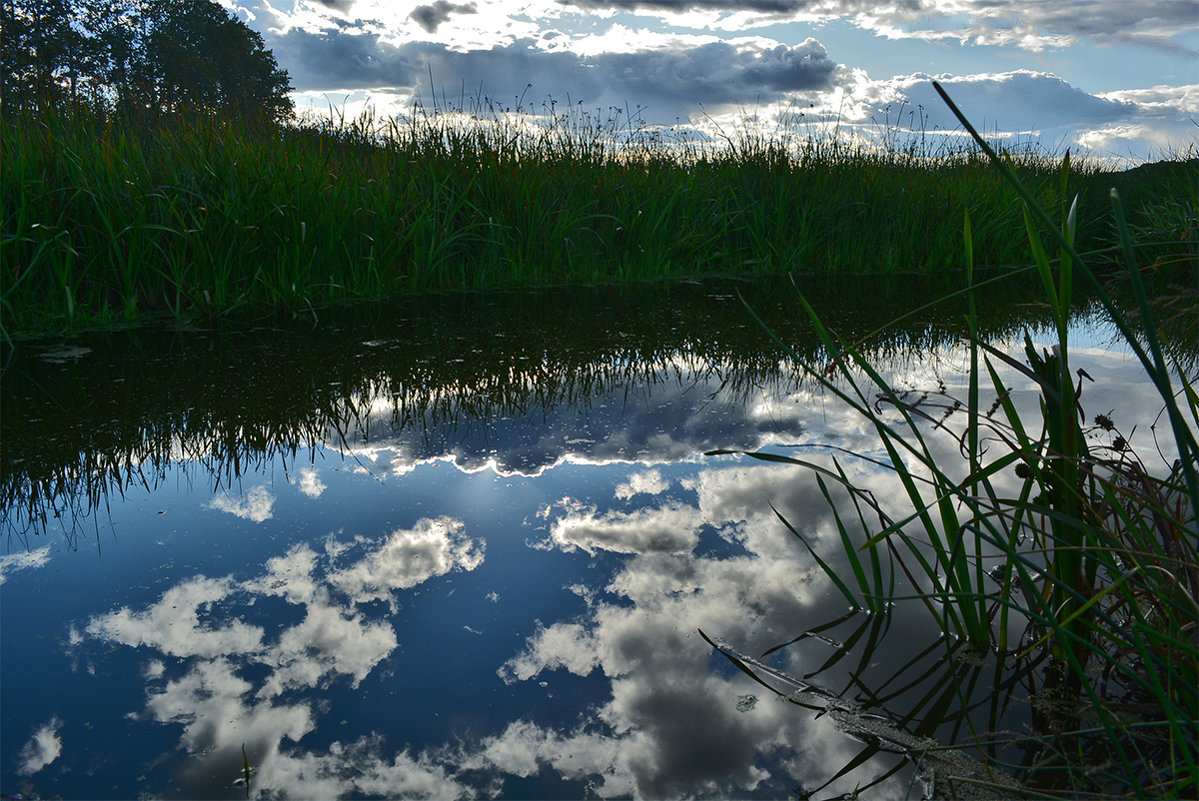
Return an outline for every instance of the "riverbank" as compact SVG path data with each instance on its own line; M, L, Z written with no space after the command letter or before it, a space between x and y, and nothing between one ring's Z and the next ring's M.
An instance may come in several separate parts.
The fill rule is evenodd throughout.
M280 129L204 119L110 120L86 112L48 112L5 119L2 140L3 239L0 248L4 336L13 337L161 317L186 320L304 310L341 302L432 291L607 283L703 275L935 272L961 269L963 213L972 217L974 262L980 266L1027 262L1027 249L1011 231L1022 227L1017 197L976 151L922 153L917 145L869 152L823 136L767 138L744 133L718 145L672 140L662 132L634 135L575 116L538 129L437 113L387 125L363 118ZM1185 237L1186 205L1193 220L1198 158L1180 158L1116 174L1081 163L1073 165L1062 193L1059 158L1027 154L1016 158L1021 176L1051 208L1079 194L1079 220L1103 220L1109 186L1118 184L1146 241ZM1105 226L1083 224L1077 234L1081 250L1101 250L1113 241Z

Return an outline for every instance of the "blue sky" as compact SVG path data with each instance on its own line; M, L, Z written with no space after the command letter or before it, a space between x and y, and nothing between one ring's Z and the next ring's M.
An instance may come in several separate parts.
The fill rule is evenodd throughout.
M483 2L479 0L249 0L232 8L262 35L292 79L300 108L339 106L354 114L368 103L384 115L407 113L415 96L431 106L430 77L451 102L487 99L507 108L523 95L523 108L537 114L547 99L608 115L608 108L628 108L645 124L694 128L711 133L714 123L729 127L748 112L768 131L802 110L804 124L870 137L891 124L944 130L957 127L930 87L937 77L977 125L1006 141L1040 144L1054 153L1067 147L1101 158L1151 160L1199 142L1199 0L1132 2L1128 0L892 0L882 3L853 0L553 0Z

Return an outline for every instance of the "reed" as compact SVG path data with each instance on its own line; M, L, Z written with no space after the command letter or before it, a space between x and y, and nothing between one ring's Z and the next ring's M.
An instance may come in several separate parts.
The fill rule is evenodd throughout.
M978 329L973 304L980 288L973 280L975 236L969 211L962 218L966 254L970 374L966 399L951 397L942 387L918 394L891 386L858 347L831 331L801 292L800 301L825 347L826 364L790 352L807 374L847 404L875 431L906 501L900 509L853 485L840 465L766 453L757 458L808 465L831 504L830 482L849 492L857 511L856 532L837 519L852 575L839 576L818 556L839 590L856 606L882 612L895 603L918 601L951 639L996 652L1001 662L1046 661L1033 696L1053 711L1042 715L1043 730L1020 767L1023 786L1034 796L1188 797L1196 792L1199 649L1199 486L1197 482L1199 401L1186 365L1167 356L1142 274L1141 254L1154 253L1154 265L1188 260L1193 283L1195 242L1178 242L1163 256L1158 243L1139 246L1129 230L1119 192L1111 191L1112 217L1136 314L1125 314L1076 247L1077 198L1071 203L1069 154L1059 166L1057 225L1009 160L995 153L942 94L997 171L1018 195L1032 263L1024 275L1040 284L1058 341L1051 351L1036 349L1026 334L1023 361L993 346ZM1069 326L1078 281L1085 284L1146 372L1162 402L1160 439L1167 438L1177 457L1164 471L1148 468L1107 414L1086 417L1081 399L1086 373L1071 370ZM1023 418L1012 400L1013 377L1040 390L1039 415ZM944 460L929 442L948 433L964 460ZM1000 478L1012 470L1022 480L1014 496L1003 492ZM897 596L892 585L895 570L902 571L913 594ZM1013 626L1023 633L1017 643L1008 638ZM1053 259L1045 237L1057 247Z
M70 106L8 113L0 125L0 273L3 334L13 337L165 316L183 322L217 317L307 312L330 304L439 290L590 284L684 276L800 272L810 274L959 270L957 221L968 207L975 221L975 254L980 264L1013 265L1025 257L1007 232L1016 219L1014 189L991 172L976 150L923 152L911 145L880 150L849 146L816 128L764 135L751 130L732 132L725 142L704 142L636 124L636 112L560 110L552 102L535 115L492 108L413 110L408 119L326 117L287 128L211 117L114 118ZM1039 197L1052 193L1057 175L1051 158L1027 153L1014 166ZM1071 186L1094 180L1098 168L1072 164ZM1106 231L1080 231L1088 247L1104 246Z

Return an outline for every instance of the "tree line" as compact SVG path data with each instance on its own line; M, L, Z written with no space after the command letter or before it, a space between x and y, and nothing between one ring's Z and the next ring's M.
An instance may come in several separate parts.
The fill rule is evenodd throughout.
M259 34L211 0L0 0L0 103L5 113L22 109L39 109L64 103L84 104L110 112L125 111L168 113L196 110L282 122L293 112L290 81Z

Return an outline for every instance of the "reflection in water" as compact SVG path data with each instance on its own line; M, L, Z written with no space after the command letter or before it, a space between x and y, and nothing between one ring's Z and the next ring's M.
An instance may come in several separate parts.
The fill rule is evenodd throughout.
M700 317L632 324L646 310L632 303L609 325L499 325L477 314L424 327L419 319L303 335L180 336L163 351L93 350L64 365L24 365L21 384L4 381L4 527L11 551L0 560L4 645L24 658L3 661L2 790L81 797L245 798L244 759L253 767L249 791L255 797L832 797L866 787L874 798L909 798L934 781L896 742L960 742L976 732L1027 723L1025 703L990 692L1004 678L986 660L948 648L920 615L846 616L843 599L775 514L794 522L817 551L834 560L841 544L832 510L808 474L794 466L698 455L715 447L806 449L810 458L831 460L826 444L869 457L877 446L867 431L780 365L768 340L725 308L733 334L721 339ZM896 386L961 382L949 335L922 328L875 343L898 354L887 369ZM1078 358L1097 384L1088 402L1120 418L1151 414L1152 389L1128 382L1124 357L1095 347ZM709 646L701 630L764 667L804 682L775 695ZM897 495L893 477L866 459L841 459L852 480L882 498ZM86 520L101 551L73 552ZM1035 405L1036 389L1025 387L1012 400ZM23 405L20 424L11 397L42 398Z
M65 525L70 536L94 534L107 498L159 483L167 466L186 461L217 490L282 456L297 467L315 442L343 449L398 436L409 458L452 456L461 464L481 467L497 457L502 470L532 473L560 458L563 450L606 458L640 458L658 446L655 435L676 436L670 404L682 398L693 410L708 410L676 455L688 456L719 445L746 447L757 440L721 425L723 411L744 418L743 405L765 388L787 389L799 380L780 362L775 344L746 314L737 292L806 356L819 353L817 338L799 320L789 284L672 284L661 291L449 296L323 316L320 325L228 331L96 335L87 346L26 345L6 358L0 414L6 445L0 453L0 504L5 530L23 537ZM954 327L919 320L908 328L880 330L878 309L861 307L859 288L804 286L845 336L864 339L878 357L908 359L952 339ZM1015 331L1029 319L1011 294L1021 288L1014 282L988 294L982 313L988 336ZM868 291L885 293L898 308L915 307L948 288L905 279L883 287L874 278ZM956 322L964 317L964 299L943 303L937 319ZM660 430L628 431L624 424L629 410ZM695 386L664 396L661 390L685 379ZM769 427L768 409L760 409L754 427Z

